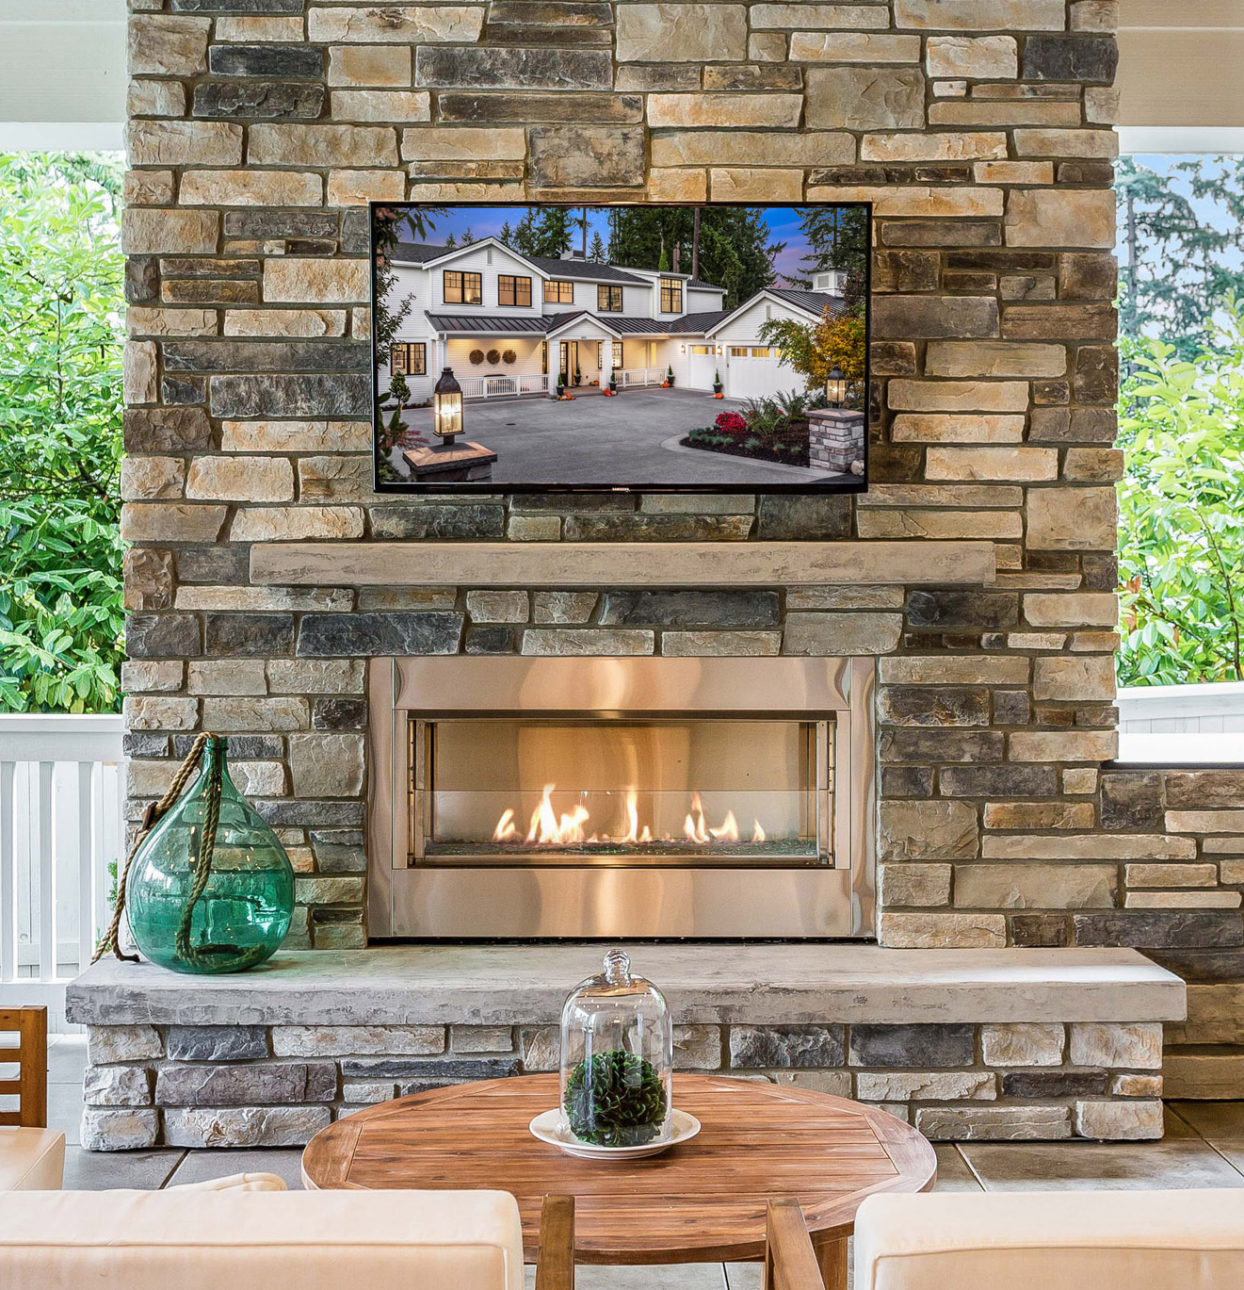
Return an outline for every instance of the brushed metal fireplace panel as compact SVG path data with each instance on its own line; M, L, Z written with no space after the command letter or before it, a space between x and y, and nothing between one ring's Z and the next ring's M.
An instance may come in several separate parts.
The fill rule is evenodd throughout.
M371 936L464 939L632 937L687 938L816 938L873 936L875 831L874 662L870 659L501 658L445 656L373 659L369 665L369 919ZM592 718L701 714L832 719L835 777L832 864L785 868L656 868L637 863L460 868L411 865L409 723L413 716L568 715Z

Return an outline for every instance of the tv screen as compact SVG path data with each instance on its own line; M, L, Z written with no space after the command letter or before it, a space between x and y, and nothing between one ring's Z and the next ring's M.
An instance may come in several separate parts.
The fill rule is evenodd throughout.
M860 491L866 487L870 209L866 204L748 205L372 204L375 481L379 491L614 490L776 492Z

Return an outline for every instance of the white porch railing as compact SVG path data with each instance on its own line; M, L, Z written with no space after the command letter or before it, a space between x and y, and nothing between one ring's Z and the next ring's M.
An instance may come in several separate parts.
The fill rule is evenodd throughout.
M614 374L618 379L619 386L624 387L660 384L666 379L666 369L658 367L649 367L637 369L615 369Z
M481 377L460 377L459 382L465 399L485 399L495 397L512 397L525 394L547 393L549 378L546 374L516 374L512 375L493 375Z
M1175 686L1131 687L1120 689L1117 699L1120 717L1120 760L1156 763L1217 762L1244 763L1244 682Z
M63 1028L63 985L88 964L98 935L109 919L110 863L121 863L124 844L122 722L120 715L0 715L0 1004L47 1003L55 1030Z

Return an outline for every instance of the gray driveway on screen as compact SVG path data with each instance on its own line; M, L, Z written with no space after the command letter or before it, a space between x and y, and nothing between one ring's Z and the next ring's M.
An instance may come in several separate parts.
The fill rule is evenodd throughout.
M682 447L676 441L694 428L711 425L719 412L740 409L743 404L698 392L655 388L627 391L608 399L591 388L565 403L542 397L468 402L464 409L464 437L498 453L492 482L546 484L651 484L656 485L795 484L842 478L809 470ZM410 409L405 416L411 427L433 442L431 409Z

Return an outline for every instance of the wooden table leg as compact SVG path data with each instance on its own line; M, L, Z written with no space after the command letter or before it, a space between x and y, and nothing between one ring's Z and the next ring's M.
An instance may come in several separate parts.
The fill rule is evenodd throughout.
M827 1290L847 1290L848 1282L848 1238L817 1243L816 1251L822 1279Z

